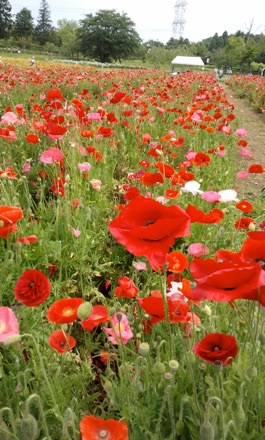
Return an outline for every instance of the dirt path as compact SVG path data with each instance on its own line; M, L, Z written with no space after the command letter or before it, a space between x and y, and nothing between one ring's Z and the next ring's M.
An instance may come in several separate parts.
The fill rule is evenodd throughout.
M246 138L248 142L247 149L252 153L250 158L242 157L240 154L238 159L242 165L242 170L246 171L250 165L256 163L261 164L265 169L265 125L264 121L259 114L255 113L248 105L246 101L235 97L233 91L225 81L222 85L229 101L235 102L234 103L235 108L234 113L240 123L240 128L244 128L248 134ZM262 190L265 186L265 174L251 174L251 178L247 179L238 179L239 189L240 192L240 187L244 188L244 193L248 198L249 202L261 194L265 195L265 188L263 192Z

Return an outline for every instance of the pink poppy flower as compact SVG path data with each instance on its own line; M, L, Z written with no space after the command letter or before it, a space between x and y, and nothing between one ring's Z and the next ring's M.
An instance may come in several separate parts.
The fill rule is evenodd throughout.
M235 132L236 135L240 137L248 136L246 135L248 134L246 130L241 128L242 129L237 129Z
M201 194L201 197L205 200L211 203L214 203L219 201L221 197L217 192L213 191L206 191Z
M8 125L11 124L17 124L19 120L17 115L14 113L10 111L8 112L6 112L1 118L1 123L4 124Z
M145 262L133 262L133 265L138 271L147 270L147 266Z
M70 224L66 225L68 226L68 230L70 230L74 236L78 238L80 236L81 232L80 230L74 229Z
M82 172L85 171L90 171L92 167L90 163L86 162L82 162L84 163L78 163L78 167Z
M223 126L222 128L222 132L226 134L230 134L231 132L231 127L229 126Z
M87 115L88 119L95 121L101 121L101 119L102 119L100 114L98 113L88 113Z
M12 309L8 307L4 306L0 306L0 342L5 342L10 336L19 334L19 328L17 319Z
M120 343L122 344L126 344L133 336L132 330L128 324L128 320L127 316L123 313L121 312L117 312L112 316L111 321L113 328L111 328L103 327L106 332L109 336L108 337L109 340L112 344L117 345Z
M241 155L245 157L251 157L251 152L249 150L245 149L241 149L240 152Z
M201 256L209 254L210 250L207 246L202 243L192 243L188 248L188 255L195 257L201 257Z
M249 177L249 176L248 172L243 171L239 171L236 175L237 179L238 178L244 179Z
M58 148L55 148L51 147L43 152L40 157L39 160L41 162L47 164L51 164L55 162L59 162L63 159L63 155L62 151Z
M100 180L96 179L93 179L89 182L95 190L100 191L102 182Z
M25 174L29 173L29 172L31 168L31 166L29 162L25 162L22 168L22 172Z

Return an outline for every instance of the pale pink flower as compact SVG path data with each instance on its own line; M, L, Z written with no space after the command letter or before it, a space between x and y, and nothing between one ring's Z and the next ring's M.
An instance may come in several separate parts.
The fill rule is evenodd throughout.
M242 129L237 129L235 132L236 135L240 137L244 137L248 135L246 134L248 134L246 130L241 128Z
M145 262L139 262L135 261L137 262L133 262L133 265L136 269L140 271L147 270L147 266Z
M223 126L222 128L222 132L226 134L230 134L231 132L231 127L229 126Z
M226 151L224 150L219 150L217 153L218 156L222 156L221 157L226 155Z
M29 162L25 162L22 168L22 172L25 174L29 173L29 172L31 168L31 166Z
M249 150L245 149L241 149L240 152L241 155L245 157L251 157L251 152Z
M82 162L84 163L78 163L77 165L80 170L80 171L84 172L86 171L90 171L92 167L90 163L86 162Z
M17 319L12 309L8 307L4 306L0 306L0 342L5 342L10 336L19 334L19 328Z
M18 117L15 113L11 112L6 112L1 118L1 123L4 124L8 125L11 124L17 124L19 121Z
M79 150L80 154L83 156L87 155L87 152L85 148L81 146L80 145Z
M192 243L188 248L188 255L195 257L198 257L209 254L210 250L207 246L202 243Z
M201 184L196 181L188 181L181 189L182 192L186 192L187 193L189 192L193 194L194 195L198 194L202 194L203 192L199 189Z
M100 114L98 113L88 113L87 115L88 119L95 121L101 121L101 119L102 119Z
M233 201L237 202L240 200L235 196L237 196L237 192L235 190L229 189L225 189L227 190L222 190L218 192L218 193L220 197L219 202L228 202Z
M96 179L93 179L89 182L95 190L100 191L102 183L100 180Z
M156 201L157 201L163 205L166 205L168 203L168 199L162 196L158 196L156 199Z
M191 160L195 158L196 154L197 153L193 151L189 151L185 156L188 160Z
M169 130L168 133L169 135L173 136L175 133L175 131L173 130Z
M47 164L51 164L55 162L60 162L63 158L63 154L61 150L59 148L51 147L43 152L40 157L39 160L41 162Z
M123 313L121 312L117 312L111 317L112 328L103 327L103 328L109 336L108 337L109 341L113 344L116 345L120 343L122 344L126 344L133 336L132 330L128 324L128 320L127 316Z
M237 179L238 178L244 179L249 177L249 173L245 171L239 171L236 175Z
M220 200L221 196L217 192L213 191L206 191L201 194L201 197L208 202L213 203L218 202Z
M201 120L201 115L196 112L197 113L195 113L191 116L191 120L194 122L201 122L202 118Z
M39 100L45 100L46 98L46 94L40 94L39 98L41 99Z
M78 238L80 236L81 232L80 230L74 229L70 224L66 225L68 226L68 230L70 230L74 236Z

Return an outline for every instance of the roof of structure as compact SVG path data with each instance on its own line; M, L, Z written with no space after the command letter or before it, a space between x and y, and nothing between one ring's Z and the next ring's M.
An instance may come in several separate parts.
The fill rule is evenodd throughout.
M204 64L201 57L193 56L176 56L171 62L172 64L190 66L204 66Z

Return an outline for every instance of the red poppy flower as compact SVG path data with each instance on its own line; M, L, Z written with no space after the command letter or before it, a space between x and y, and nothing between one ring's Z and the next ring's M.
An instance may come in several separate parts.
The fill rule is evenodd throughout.
M126 95L126 93L122 92L118 92L120 91L116 92L110 100L110 103L115 104L116 104L122 100Z
M265 284L265 277L261 267L258 263L251 263L240 261L225 261L217 262L211 259L203 259L196 258L190 265L190 271L196 282L196 287L186 296L190 299L195 300L210 300L220 302L231 302L237 299L241 299L258 300L258 288Z
M153 172L155 173L149 172L148 171L141 175L140 180L141 184L145 185L146 186L153 186L157 184L155 183L161 183L161 185L164 181L164 179L161 173L159 172Z
M16 240L18 242L23 243L27 245L30 245L30 243L33 243L38 241L38 237L35 235L30 235L32 236L21 237Z
M255 173L259 174L264 172L264 167L263 169L262 165L258 164L253 164L248 168L248 172L251 173Z
M191 223L208 224L217 224L221 221L224 216L224 214L221 210L217 208L213 208L208 214L205 213L201 210L192 205L188 205L186 209L186 213L190 216L191 220Z
M110 320L106 307L102 305L95 305L97 306L93 306L92 311L88 318L87 319L80 322L81 327L87 331L91 331L100 324L104 322L106 322Z
M210 363L215 364L229 365L236 356L238 351L236 340L233 336L221 333L213 333L211 334L207 334L201 341L194 344L193 348L193 352L200 358Z
M80 432L82 440L102 440L128 440L129 438L127 425L125 421L119 421L112 419L104 420L103 418L99 418L89 415L82 418L80 422Z
M189 227L190 223L190 218L178 205L166 206L161 204L153 199L142 196L138 196L131 201L120 213L117 218L111 221L109 225L109 230L118 242L126 247L129 252L136 256L145 256L149 261L152 267L163 266L166 262L166 255L170 246L172 246L177 238L189 235L190 231Z
M63 101L64 101L64 98L60 90L58 89L53 89L48 91L46 97L48 101L53 101L51 100L57 99Z
M48 342L50 346L60 353L64 353L71 350L76 344L76 342L75 338L69 335L65 332L61 330L55 330L49 337Z
M150 297L141 298L137 298L137 302L144 311L151 316L150 324L155 324L165 319L166 317L163 298L161 292L152 291ZM190 307L188 303L181 300L168 297L167 300L168 316L169 322L173 323L182 322L182 323L187 321L187 315L189 311Z
M53 303L49 309L46 315L47 319L51 322L63 324L66 323L70 323L74 322L77 318L77 310L80 305L84 302L82 298L63 298Z
M129 187L127 190L125 195L124 196L124 200L131 200L136 197L140 195L140 192L138 188L136 187Z
M169 178L173 175L175 171L173 167L170 165L160 162L156 162L155 165L156 168L159 169L160 172L164 177Z
M241 201L236 204L236 208L242 211L242 212L249 213L253 210L253 207L251 203L247 201Z
M118 278L119 287L118 285L114 290L115 295L118 297L133 298L138 294L139 290L134 283L129 277L125 276Z
M210 162L210 157L204 153L202 152L197 152L192 162L195 166L200 166L204 165L208 166Z
M178 251L173 251L167 255L167 259L168 265L167 270L171 272L178 273L183 271L188 267L189 263L189 262L185 255Z
M180 193L179 195L179 191L175 190L167 189L165 192L165 197L168 198L174 199L179 197Z
M252 223L255 224L255 220L251 218L247 218L243 217L242 218L236 221L235 226L236 229L248 229L250 224Z
M19 228L16 224L17 221L21 220L23 216L23 212L21 208L4 205L0 205L0 237L4 238L8 238L9 235L19 230Z
M29 269L24 272L18 280L15 286L14 291L14 295L18 301L28 306L37 306L45 301L49 296L51 287L49 280L41 271L34 269Z
M29 143L37 144L39 141L39 139L37 135L33 134L28 134L25 139L27 139L25 140Z

